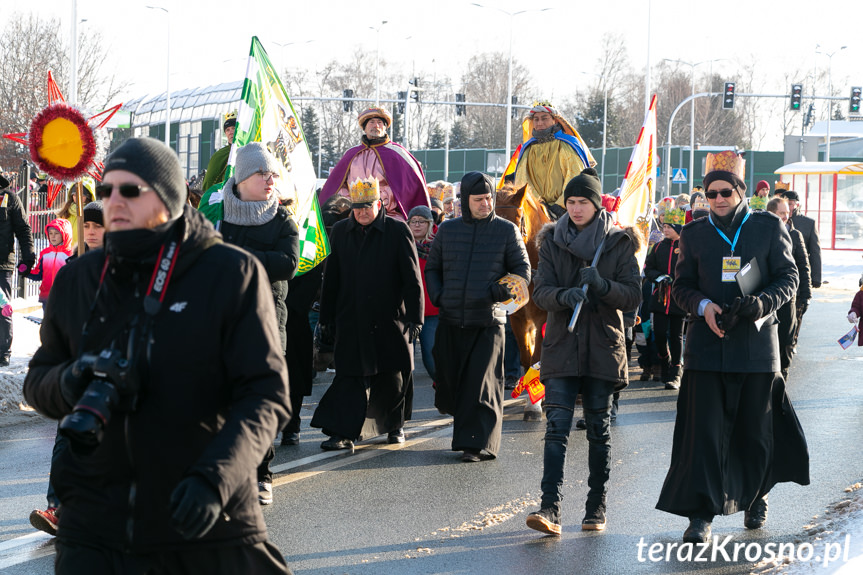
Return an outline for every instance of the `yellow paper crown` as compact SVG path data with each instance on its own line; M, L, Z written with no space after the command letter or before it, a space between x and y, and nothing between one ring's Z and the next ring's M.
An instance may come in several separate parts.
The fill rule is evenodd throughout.
M684 210L678 208L669 210L664 214L663 223L675 225L685 225L685 214Z
M431 199L435 199L443 202L445 198L453 196L453 185L447 182L441 180L428 184L427 189L429 195Z
M372 203L380 199L379 186L378 180L374 176L367 179L358 179L350 183L350 197L352 204Z
M732 173L736 175L743 181L745 177L745 160L733 151L728 150L717 153L707 153L705 174L715 171L724 171Z
M775 193L781 190L790 190L790 185L791 184L779 181L774 183L774 193Z

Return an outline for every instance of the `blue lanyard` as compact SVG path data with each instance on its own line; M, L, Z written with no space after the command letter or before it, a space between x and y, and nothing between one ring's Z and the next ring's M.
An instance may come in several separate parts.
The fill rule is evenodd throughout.
M725 241L731 246L731 255L733 256L736 245L741 231L743 226L749 218L752 212L747 212L746 216L745 216L737 230L735 234L733 242L720 230L716 227L712 220L712 214L708 214L709 221L714 228L721 237Z

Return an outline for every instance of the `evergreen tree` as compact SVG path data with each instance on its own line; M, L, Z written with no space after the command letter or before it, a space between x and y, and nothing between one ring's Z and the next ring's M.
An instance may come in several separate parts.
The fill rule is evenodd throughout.
M317 173L317 169L319 158L320 132L317 114L312 106L308 106L303 108L300 119L302 128L304 133L307 145L311 153L314 167Z
M446 147L445 134L439 123L432 127L427 144L427 149L442 149Z

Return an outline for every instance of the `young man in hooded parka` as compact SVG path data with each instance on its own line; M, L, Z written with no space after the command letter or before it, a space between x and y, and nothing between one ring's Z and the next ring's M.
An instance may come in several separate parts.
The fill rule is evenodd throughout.
M541 379L546 389L545 401L547 424L545 437L541 508L527 517L527 526L545 533L559 535L561 531L561 504L563 497L563 475L568 437L572 427L576 396L582 393L588 448L589 487L582 530L604 530L606 523L606 493L611 464L610 443L610 416L613 394L628 384L628 373L623 313L637 308L641 300L640 268L635 255L644 240L635 228L621 229L615 225L611 215L602 208L601 185L595 170L589 167L568 182L563 193L567 216L543 228L537 240L540 244L538 269L534 279L533 301L549 312L541 359ZM574 309L580 302L582 306L574 331L570 332L568 326ZM595 267L591 264L598 250L600 254Z

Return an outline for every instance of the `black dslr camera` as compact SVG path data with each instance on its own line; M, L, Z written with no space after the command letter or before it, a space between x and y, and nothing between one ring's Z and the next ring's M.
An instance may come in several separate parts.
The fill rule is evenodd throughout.
M97 354L82 354L78 361L83 374L92 376L92 380L70 414L64 417L59 426L60 433L79 446L87 448L95 448L102 440L104 428L109 422L112 414L112 409L120 408L131 409L134 405L139 386L138 374L132 368L132 363L126 359L120 351L115 349L106 349Z

